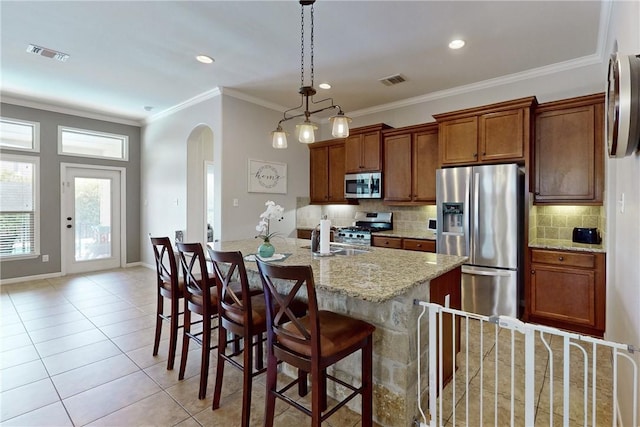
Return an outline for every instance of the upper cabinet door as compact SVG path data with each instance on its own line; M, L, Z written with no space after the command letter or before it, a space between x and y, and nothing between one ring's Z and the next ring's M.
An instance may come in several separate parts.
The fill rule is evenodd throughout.
M436 127L435 129L428 131L415 133L413 144L413 200L417 202L436 202L436 182L435 178L436 172L439 166L438 153L438 131Z
M363 171L382 171L381 132L376 131L363 134L361 136L362 161Z
M309 145L310 161L310 204L341 204L348 203L344 196L345 156L344 139L336 139L317 143Z
M443 165L456 164L463 164L474 163L478 161L478 151L477 147L478 129L478 118L475 116L446 121L439 124L439 130L440 160Z
M311 203L326 203L328 200L328 189L327 184L329 180L329 167L328 146L322 147L314 147L309 149L310 157L310 199Z
M384 142L385 173L383 182L384 188L384 200L395 202L410 202L412 198L412 133L403 134L385 137Z
M329 179L328 190L328 198L330 202L345 202L345 188L344 184L345 180L344 178L345 174L345 148L343 144L336 145L328 146Z
M604 139L603 125L604 119L604 95L595 95L550 103L541 105L536 117L535 128L536 135L534 153L535 176L534 203L602 204L603 199Z
M358 134L353 134L346 138L345 143L345 164L347 173L369 172L382 170L381 152L381 131L374 131Z
M494 113L484 114L479 117L479 156L481 161L496 161L501 160L523 161L525 156L524 137L525 128L524 123L524 109L516 109L518 110L503 111Z

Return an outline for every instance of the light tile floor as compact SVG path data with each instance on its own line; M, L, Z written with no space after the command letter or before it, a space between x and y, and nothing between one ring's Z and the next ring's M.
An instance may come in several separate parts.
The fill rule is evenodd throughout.
M190 346L185 380L178 381L180 339L174 370L166 370L169 332L165 321L159 355L152 357L156 308L155 271L142 267L123 269L6 285L0 287L1 314L0 335L0 424L4 426L78 426L85 425L108 426L152 425L163 426L239 426L241 417L242 374L237 370L226 364L221 408L211 411L215 373L215 350L212 355L206 400L198 400L200 347L194 344ZM275 425L279 427L309 425L311 419L294 408L278 401L276 409ZM252 396L251 426L262 426L265 394L264 374L255 378ZM332 427L349 427L361 424L359 415L344 407L323 424Z
M448 426L483 425L507 425L524 426L525 376L524 364L525 358L524 336L506 329L497 328L498 334L496 340L496 325L484 322L481 333L479 321L470 318L468 326L463 319L461 323L461 350L457 357L458 365L455 384L452 380L443 390L441 418L443 424ZM597 360L595 393L596 422L592 424L592 344L580 343L587 355L587 404L586 423L584 416L584 356L581 350L575 346L570 346L570 386L569 425L612 425L613 412L612 353L609 347L598 346L596 352ZM535 426L563 425L563 337L544 334L553 353L553 364L545 345L537 333L535 343L535 376L534 380ZM511 397L513 393L513 419L511 413ZM511 367L512 349L514 358L513 373ZM553 383L553 400L549 397ZM480 335L484 337L481 352ZM469 330L467 342L465 331Z

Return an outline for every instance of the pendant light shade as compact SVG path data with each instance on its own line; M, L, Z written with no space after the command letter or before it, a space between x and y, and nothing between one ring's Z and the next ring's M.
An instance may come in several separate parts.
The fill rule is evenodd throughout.
M316 124L310 121L309 117L314 114L331 109L338 109L338 114L330 118L332 126L332 135L337 138L343 138L349 136L349 123L351 119L345 116L340 106L334 103L332 98L328 98L317 101L314 101L313 97L316 93L314 86L314 4L316 0L299 0L301 7L301 73L299 94L301 95L301 101L299 106L286 110L275 131L272 132L272 144L274 148L287 148L286 134L281 127L282 123L295 118L304 117L304 121L296 126L296 130L299 142L309 144L315 142L315 130L319 129ZM310 70L311 81L309 85L305 83L304 73L305 32L304 18L305 14L305 6L310 6L310 61L311 65ZM310 105L318 104L330 101L330 105L311 111L309 108ZM298 114L289 114L294 111Z
M283 149L287 148L287 133L283 131L282 127L279 124L276 130L272 132L272 144L273 148L279 149Z
M331 117L330 121L332 124L332 136L335 138L345 138L349 136L349 123L351 120L348 116L347 118L341 110L337 115Z
M296 129L298 133L298 138L301 143L310 144L315 142L315 130L319 128L316 124L307 119L303 122L297 125Z

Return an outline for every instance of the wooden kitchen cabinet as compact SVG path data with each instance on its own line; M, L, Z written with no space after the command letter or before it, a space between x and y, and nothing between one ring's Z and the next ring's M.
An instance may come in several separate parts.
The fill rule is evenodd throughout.
M310 204L335 204L348 203L344 195L345 155L344 139L337 139L309 145L310 159Z
M534 204L576 204L601 205L603 201L604 175L604 93L569 99L539 105L535 115L534 172L533 182Z
M457 165L466 165L482 163L502 163L513 162L524 163L528 156L531 124L531 110L536 104L535 96L469 109L434 115L439 125L439 158L442 166Z
M436 244L435 240L421 239L394 237L390 237L373 235L371 242L372 246L419 251L428 252L436 252Z
M443 340L442 344L443 352L443 367L442 371L443 377L443 386L447 384L451 379L456 368L456 356L460 349L461 327L461 316L456 316L455 321L455 330L453 316L450 314L442 314L442 334ZM459 267L445 274L430 281L429 286L430 291L429 302L446 306L447 296L449 296L449 307L456 309L461 309L461 268ZM455 339L455 351L451 351L453 347ZM437 369L439 369L439 360L437 360ZM435 339L439 342L439 336ZM439 327L437 324L436 328L438 331Z
M346 173L352 173L382 171L382 131L390 126L383 124L378 124L352 129L350 135L345 140L345 169Z
M527 321L538 323L591 335L603 336L605 325L606 291L605 286L605 253L596 253L538 249L531 249L531 265L530 278L526 300L528 307Z
M421 251L425 252L429 252L436 253L436 240L416 239L403 238L403 249L408 250Z
M401 249L402 247L402 238L394 237L377 236L373 235L371 241L371 246L382 247Z
M438 125L434 123L429 125L422 125L384 131L383 137L384 169L384 204L405 205L415 205L435 203L436 195L435 174L439 165L438 154Z

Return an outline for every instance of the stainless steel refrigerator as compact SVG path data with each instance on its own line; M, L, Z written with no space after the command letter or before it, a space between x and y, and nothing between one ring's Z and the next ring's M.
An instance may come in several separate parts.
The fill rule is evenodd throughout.
M437 170L436 176L437 194L437 253L466 256L470 259L463 265L461 290L463 310L488 316L497 315L519 316L519 302L522 286L522 252L524 173L517 164L446 168Z

